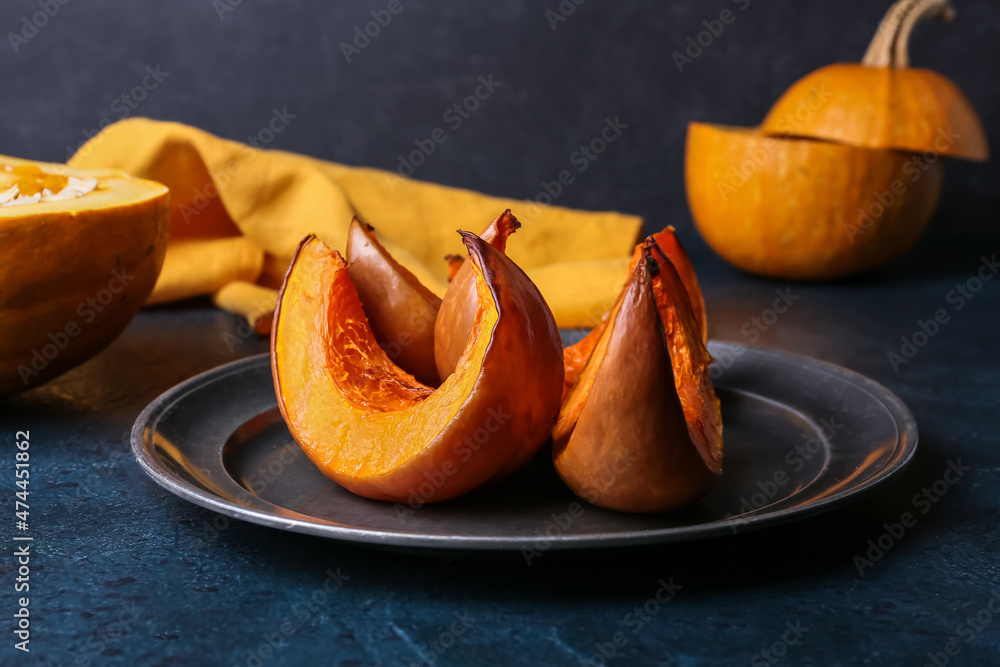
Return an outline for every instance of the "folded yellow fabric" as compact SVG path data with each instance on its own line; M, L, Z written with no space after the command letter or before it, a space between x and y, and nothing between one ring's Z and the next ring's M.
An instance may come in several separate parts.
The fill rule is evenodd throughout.
M441 295L446 287L447 265L443 256L464 251L457 229L479 232L508 207L524 225L508 244L508 253L537 283L561 327L591 327L598 321L624 282L629 258L642 226L640 217L612 212L588 212L496 197L404 178L388 171L351 167L281 151L257 149L177 123L135 118L113 123L81 147L68 163L74 167L111 167L166 184L171 190L171 239L163 269L149 302L156 303L212 293L220 306L249 318L260 318L260 303L268 301L269 293L240 286L218 295L231 282L254 283L273 290L300 240L311 232L343 253L349 221L355 215L371 225L390 252L432 290Z

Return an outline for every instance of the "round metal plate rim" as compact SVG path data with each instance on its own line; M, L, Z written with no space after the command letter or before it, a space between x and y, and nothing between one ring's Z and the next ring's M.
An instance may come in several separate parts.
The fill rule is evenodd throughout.
M147 438L162 414L188 394L225 376L259 364L270 356L267 352L228 363L196 375L163 392L140 413L131 432L132 452L143 470L158 484L170 492L195 504L227 516L271 527L347 541L376 545L433 549L466 550L511 550L533 546L538 538L534 534L521 537L416 534L339 525L320 519L282 517L259 509L239 505L179 478L158 462L158 457ZM722 341L712 341L713 346L737 346L763 356L787 361L795 360L797 366L818 369L847 380L862 389L885 407L895 422L899 434L895 450L886 464L871 478L845 491L802 506L768 512L766 508L729 520L698 525L607 534L558 535L550 540L550 549L573 549L629 546L716 537L733 531L734 524L742 532L776 525L833 509L896 477L906 468L915 453L918 437L916 422L902 400L882 385L856 372L834 364L801 355Z

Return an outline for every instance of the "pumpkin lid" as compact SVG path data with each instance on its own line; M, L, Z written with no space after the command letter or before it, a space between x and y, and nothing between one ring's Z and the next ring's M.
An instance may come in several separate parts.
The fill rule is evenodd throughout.
M989 156L988 142L980 119L972 104L954 82L933 70L909 67L908 42L913 28L920 20L936 16L949 21L955 12L947 0L898 0L884 17L861 63L839 63L816 70L793 84L772 107L761 126L767 134L813 138L870 148L926 152L984 162Z

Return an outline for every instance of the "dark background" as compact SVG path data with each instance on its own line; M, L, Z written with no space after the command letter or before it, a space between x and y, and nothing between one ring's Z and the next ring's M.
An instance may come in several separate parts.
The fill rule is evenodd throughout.
M60 162L105 118L116 119L124 108L113 102L141 83L147 66L158 66L170 75L129 114L186 122L231 139L244 140L265 125L273 107L286 108L297 117L271 146L346 163L396 169L397 157L442 124L442 112L472 93L478 76L492 74L502 85L417 171L414 177L512 197L533 197L567 165L572 151L598 134L606 116L619 116L630 128L557 202L566 206L627 211L644 216L656 230L668 223L682 228L690 223L682 187L685 126L692 120L754 126L793 80L827 63L859 60L889 2L849 1L833 3L752 0L744 12L734 2L584 2L553 31L544 13L559 1L431 2L401 0L404 9L348 64L338 45L354 39L354 28L372 20L369 11L385 9L387 2L244 2L219 16L216 7L231 0L70 1L16 55L9 43L0 43L0 68L6 92L0 100L0 153ZM953 24L925 23L914 34L911 52L914 65L932 67L956 81L979 110L995 147L1000 116L1000 16L994 2L959 2ZM953 163L934 229L995 234L1000 166ZM670 58L727 7L737 19L681 74ZM0 11L2 33L21 27L21 17L39 10L34 1L5 0Z
M810 630L781 664L922 664L954 635L958 623L985 606L999 582L1000 457L998 447L996 326L1000 324L997 280L989 284L908 364L895 373L885 357L945 302L946 294L997 250L998 165L950 163L940 206L927 234L910 254L881 271L848 281L791 287L802 299L757 341L758 345L813 355L870 375L903 397L922 428L917 458L901 478L856 505L796 525L697 544L568 561L548 557L540 564L443 561L373 552L233 521L212 534L214 515L168 494L147 479L128 453L127 431L143 406L174 383L221 363L266 349L258 339L227 346L225 336L239 331L239 321L200 300L144 312L109 349L65 377L0 405L0 435L31 428L39 536L32 580L37 603L31 656L12 651L10 634L0 640L0 662L6 664L239 664L337 566L353 579L265 664L419 664L413 647L437 638L456 613L467 609L477 622L436 664L579 664L622 625L623 615L653 595L661 576L685 585L679 596L608 664L747 664L798 619ZM0 153L58 162L104 119L121 115L115 100L141 83L148 65L170 73L131 114L188 122L230 139L244 139L266 124L276 106L297 116L271 146L352 164L388 168L442 122L442 112L471 93L479 76L492 75L502 86L417 170L415 177L512 197L533 197L568 164L571 152L598 134L605 118L618 116L631 127L557 200L562 205L639 213L651 229L674 224L691 250L706 293L714 337L747 343L741 325L770 305L781 284L740 274L710 253L691 228L682 179L685 125L696 120L745 125L758 123L777 96L798 77L831 61L859 60L888 2L752 2L744 12L731 2L585 2L553 32L543 13L558 1L403 2L404 10L348 64L339 48L387 2L243 2L220 18L211 0L70 1L15 54L7 38L0 40ZM913 64L934 67L958 83L981 113L994 149L1000 144L1000 10L994 2L958 0L954 23L921 25L912 41ZM958 458L975 469L862 578L852 560ZM681 74L670 57L726 7L737 19ZM1000 618L994 618L952 664L998 664ZM36 1L6 0L0 6L0 36L20 29L22 17L39 11ZM0 563L2 616L13 608L13 561L7 540ZM138 605L138 616L121 637L108 636L125 603ZM7 445L0 466L5 486L14 478Z

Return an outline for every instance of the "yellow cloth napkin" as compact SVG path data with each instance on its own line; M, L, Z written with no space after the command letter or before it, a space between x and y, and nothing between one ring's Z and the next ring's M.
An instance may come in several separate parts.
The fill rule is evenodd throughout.
M561 327L590 327L597 323L615 298L626 277L627 266L642 225L640 217L612 212L587 212L489 196L465 190L402 178L389 171L345 166L283 151L257 149L178 123L132 118L110 125L81 147L68 163L74 167L118 169L165 184L171 189L171 237L163 269L148 303L160 303L211 293L217 305L248 318L257 331L266 330L266 322L259 326L298 242L310 232L344 253L349 222L354 215L374 226L381 242L430 289L440 295L447 287L447 254L465 252L456 229L481 232L493 218L509 207L523 225L508 243L507 252L537 284Z

